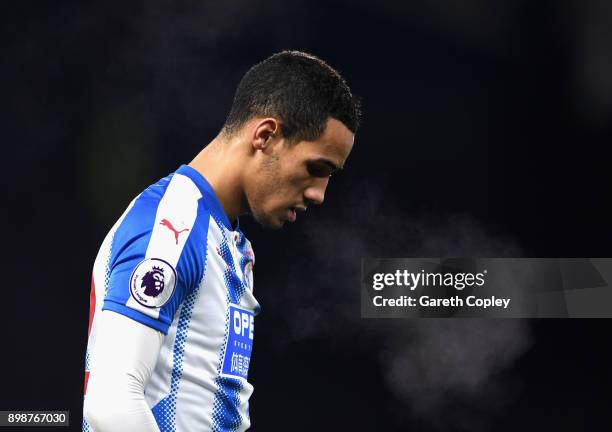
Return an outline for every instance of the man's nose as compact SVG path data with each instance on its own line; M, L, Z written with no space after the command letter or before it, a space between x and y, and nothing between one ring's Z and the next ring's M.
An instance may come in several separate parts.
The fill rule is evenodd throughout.
M327 186L329 181L329 177L325 177L323 178L318 178L314 179L313 183L305 190L304 195L305 200L308 202L319 205L323 203Z

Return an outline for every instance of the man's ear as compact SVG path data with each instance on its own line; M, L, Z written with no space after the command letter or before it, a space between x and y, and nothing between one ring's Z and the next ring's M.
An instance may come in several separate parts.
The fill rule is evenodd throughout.
M269 146L276 136L279 135L280 129L280 124L276 119L272 118L266 118L257 121L253 130L252 140L252 144L255 149L260 150L264 150L269 147Z

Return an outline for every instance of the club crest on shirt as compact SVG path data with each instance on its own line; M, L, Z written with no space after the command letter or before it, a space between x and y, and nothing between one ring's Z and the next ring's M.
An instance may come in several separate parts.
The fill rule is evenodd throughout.
M137 265L130 278L130 291L133 298L141 305L152 308L160 307L167 303L174 291L176 284L176 271L170 264L163 260L156 258L150 258L144 260Z
M253 291L253 263L252 261L248 261L245 266L243 272L245 279L246 284L250 291Z

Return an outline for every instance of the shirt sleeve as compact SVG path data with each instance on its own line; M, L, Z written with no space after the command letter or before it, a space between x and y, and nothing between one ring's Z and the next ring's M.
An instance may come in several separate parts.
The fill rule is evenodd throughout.
M108 277L102 310L112 310L166 334L180 305L199 283L203 276L210 213L203 206L200 191L189 178L175 173L169 180L159 182L146 190L137 198L118 226L113 236L108 263Z
M84 415L90 427L97 432L113 431L152 432L159 431L158 425L144 397L144 389L155 366L163 340L163 334L126 317L110 311L103 311L100 317L97 342L92 355L91 375L88 384L88 391L84 407Z

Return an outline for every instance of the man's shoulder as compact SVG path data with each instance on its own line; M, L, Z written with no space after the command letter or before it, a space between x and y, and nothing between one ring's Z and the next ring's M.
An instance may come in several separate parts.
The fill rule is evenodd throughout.
M116 235L128 241L132 238L141 236L158 228L162 228L172 233L176 236L181 236L185 229L193 230L195 224L207 223L210 212L197 185L188 177L178 172L174 172L150 185L139 194L130 204L118 222Z
M139 196L139 201L144 205L159 205L166 202L176 206L178 211L188 209L202 197L200 190L193 180L177 171L170 174L147 187Z

